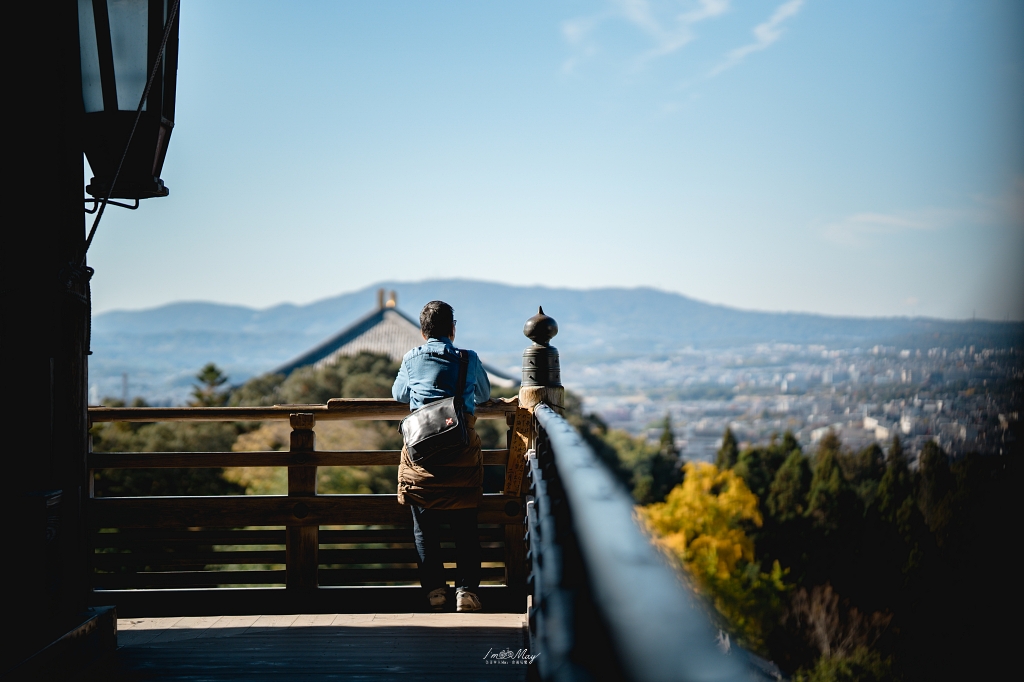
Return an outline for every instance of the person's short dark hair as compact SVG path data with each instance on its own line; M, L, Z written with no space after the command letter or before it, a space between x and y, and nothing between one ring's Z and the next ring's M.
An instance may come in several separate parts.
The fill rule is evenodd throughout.
M426 304L422 310L420 316L421 331L426 337L431 338L451 337L454 330L454 311L450 305L442 301L435 300Z

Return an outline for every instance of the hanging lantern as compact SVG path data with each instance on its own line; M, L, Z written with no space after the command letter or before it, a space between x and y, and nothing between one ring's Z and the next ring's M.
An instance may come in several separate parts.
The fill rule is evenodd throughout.
M117 178L110 196L114 198L137 199L167 196L168 191L160 177L173 125L178 47L178 20L175 11L163 57L133 134L138 106L159 55L166 24L175 0L78 0L84 121L84 150L94 175L85 190L95 198L107 197L116 174Z

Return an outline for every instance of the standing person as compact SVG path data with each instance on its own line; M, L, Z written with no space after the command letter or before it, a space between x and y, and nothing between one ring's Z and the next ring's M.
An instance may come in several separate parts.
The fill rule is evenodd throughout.
M448 600L440 546L440 524L449 524L456 539L456 605L459 612L480 611L481 604L477 594L481 572L481 556L477 520L478 508L482 497L483 467L480 439L475 430L475 405L490 398L490 384L477 354L470 350L464 390L464 404L467 444L461 452L441 463L421 465L413 463L407 448L403 447L398 475L398 502L410 506L422 586L428 593L429 605L436 610L443 609ZM453 344L456 324L452 307L443 301L432 301L425 305L420 314L421 333L426 343L408 352L404 357L392 390L395 400L409 403L413 410L440 399L454 397L458 383L460 362L459 352Z

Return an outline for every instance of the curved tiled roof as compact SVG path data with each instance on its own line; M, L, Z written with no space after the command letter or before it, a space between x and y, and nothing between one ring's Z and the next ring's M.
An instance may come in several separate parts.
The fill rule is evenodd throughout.
M395 307L382 307L358 320L334 336L271 372L287 375L299 368L311 365L318 368L329 366L336 363L341 356L354 356L361 352L369 352L386 356L397 362L401 361L406 352L423 343L419 325ZM502 386L516 386L520 381L483 363L484 368L492 384Z

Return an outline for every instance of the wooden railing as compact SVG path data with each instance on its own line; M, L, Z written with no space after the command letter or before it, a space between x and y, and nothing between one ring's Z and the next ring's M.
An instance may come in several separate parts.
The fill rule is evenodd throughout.
M288 420L292 429L289 451L233 452L89 452L90 482L96 469L288 467L288 495L97 497L90 490L89 509L93 590L96 603L117 604L121 616L171 614L373 611L410 611L419 609L418 578L409 509L398 504L396 495L363 494L331 495L316 492L318 466L398 465L399 450L353 451L316 451L315 426L319 420L397 420L408 414L408 405L389 400L369 399L335 400L324 405L286 405L267 407L89 408L90 422L235 421ZM526 448L533 428L532 416L514 400L489 401L476 407L477 419L504 419L509 427L505 449L484 451L484 466L506 466L502 493L484 495L479 514L485 581L500 585L480 588L487 609L525 611L524 502L521 491ZM446 549L444 562L454 562L454 549Z

